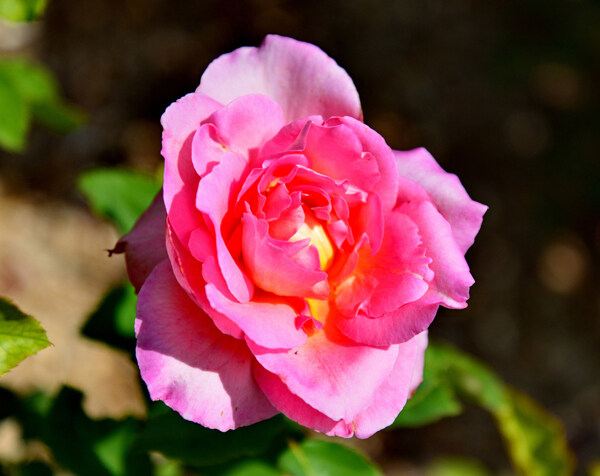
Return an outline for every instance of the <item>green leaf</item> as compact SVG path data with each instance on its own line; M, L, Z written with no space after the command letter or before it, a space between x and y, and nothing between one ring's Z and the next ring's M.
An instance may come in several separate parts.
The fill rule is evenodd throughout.
M165 457L174 459L190 465L203 467L221 464L243 457L255 457L265 453L281 436L286 427L285 421L278 416L251 426L225 432L208 429L198 424L185 420L178 414L170 410L150 418L146 427L138 440L138 446L145 450L161 452Z
M59 132L67 132L80 125L84 118L83 114L79 109L68 104L61 98L58 86L50 71L44 67L24 58L10 58L0 60L0 146L10 151L19 152L24 149L27 135L32 118L36 119L46 126Z
M226 471L222 476L279 476L281 473L274 467L260 460L247 460Z
M14 152L18 152L22 151L25 145L25 141L29 127L30 117L30 111L26 102L22 97L16 94L12 84L7 79L2 76L2 72L0 69L0 146L9 151Z
M55 399L47 416L44 420L42 439L50 448L57 462L76 474L91 476L146 476L151 473L151 466L148 455L135 449L133 444L141 428L141 423L131 418L120 421L107 419L93 420L87 417L81 408L82 395L74 390L65 387Z
M8 300L4 298L0 298L0 375L6 372L15 366L25 358L50 345L44 330L34 318L26 315Z
M426 476L492 476L492 473L480 462L471 458L461 457L444 457L436 460L432 463L428 465L425 472Z
M129 231L141 214L150 204L162 185L154 178L134 171L111 169L96 169L80 175L78 182L78 187L88 201L91 207L96 213L113 221L122 233Z
M46 8L47 0L0 0L0 16L11 21L21 22L22 21L31 21L40 17Z
M341 475L364 476L378 476L382 474L370 461L352 449L342 445L328 441L314 440L306 440L302 443L290 442L289 449L282 454L279 460L279 467L285 472L295 476L336 476Z
M505 405L494 414L514 465L520 474L531 476L544 476L567 475L572 474L575 466L574 458L567 446L565 432L560 421L546 411L525 394L513 389L508 389Z
M514 467L521 474L529 476L559 476L573 474L573 457L567 445L564 430L559 421L527 397L506 385L495 373L482 363L464 353L446 345L431 343L426 352L423 382L415 394L414 401L409 401L406 406L407 414L401 413L394 424L396 426L412 426L425 423L460 410L459 398L475 403L490 412L496 420ZM441 407L436 409L436 403Z
M398 427L413 427L422 426L439 420L445 417L459 415L462 411L462 406L455 393L452 389L445 385L440 385L440 381L424 381L415 394L408 402L396 419L393 426Z

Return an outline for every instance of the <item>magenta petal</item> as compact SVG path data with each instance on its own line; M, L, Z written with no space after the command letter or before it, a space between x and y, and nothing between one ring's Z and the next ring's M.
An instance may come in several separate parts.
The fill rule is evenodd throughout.
M258 48L244 47L219 57L210 64L204 73L197 91L205 94L226 105L236 98L251 94L262 94L270 97L280 104L287 122L313 114L319 114L325 117L336 116L350 116L362 119L362 114L358 94L349 75L321 50L314 45L275 35L268 35Z
M412 339L398 346L398 357L391 373L385 381L377 390L370 406L353 420L356 438L368 438L376 432L392 424L397 416L404 406L414 388L413 382L422 377L422 368L421 364L427 344L427 332L423 332Z
M427 256L432 260L430 266L434 273L434 277L430 284L440 297L440 303L446 307L453 308L464 308L469 297L469 288L475 282L469 271L468 265L454 237L450 225L438 211L431 202L424 202L416 203L412 202L399 206L398 211L407 215L417 224Z
M162 400L188 420L223 431L255 423L273 416L276 412L257 385L251 371L253 359L244 342L220 333L201 309L193 303L175 280L169 262L165 261L158 265L146 281L139 294L137 313L138 340L136 354L142 377L147 385L152 400Z
M148 209L142 214L130 232L121 238L115 247L115 252L125 252L127 271L131 282L138 291L155 266L167 258L165 239L166 213L161 190L155 197Z
M397 347L381 348L371 347L353 343L341 335L333 328L326 323L322 329L311 336L304 345L285 351L278 351L263 348L248 340L248 344L260 365L270 372L277 375L286 385L290 391L311 406L335 421L343 419L350 422L370 404L374 392L390 374L397 357L398 351Z
M302 329L298 329L295 324L298 313L285 299L270 295L256 293L252 301L244 303L238 303L229 299L218 291L214 284L206 284L206 295L213 308L227 317L233 322L252 340L263 347L279 349L285 349L302 345L306 340L306 335Z
M456 175L445 172L427 150L422 148L409 151L394 151L399 174L416 182L429 194L439 211L450 224L460 250L463 254L472 244L481 226L483 214L488 210L486 206L472 200L467 193Z
M162 154L165 160L164 187L164 199L167 211L172 225L182 242L187 244L189 234L201 218L194 205L198 176L192 164L191 146L193 134L199 127L201 122L222 106L211 98L198 93L192 93L183 97L168 107L161 119L163 127Z

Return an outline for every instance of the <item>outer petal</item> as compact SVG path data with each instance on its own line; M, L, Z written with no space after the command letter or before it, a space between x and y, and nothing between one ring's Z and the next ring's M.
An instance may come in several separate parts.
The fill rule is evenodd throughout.
M194 304L180 287L174 277L167 260L156 267L144 284L139 295L137 313L138 342L136 354L141 373L153 400L162 400L186 419L223 431L255 423L272 416L276 413L254 381L251 370L253 359L244 342L220 333L201 309Z
M161 190L156 196L147 210L143 213L130 232L120 239L112 252L116 253L125 252L127 270L130 280L138 292L148 276L157 264L167 258L165 242L166 213Z
M198 177L193 165L191 155L191 146L193 134L199 126L201 122L222 106L211 98L197 93L192 93L183 97L168 107L161 119L163 127L163 144L161 153L165 159L164 188L164 198L166 209L172 225L182 242L187 245L190 233L201 219L201 215L194 206Z
M270 372L277 375L286 385L290 391L311 406L332 419L351 421L368 406L373 397L374 392L390 374L398 354L398 347L378 348L356 344L344 338L327 321L323 328L311 336L303 346L286 351L278 351L262 348L248 340L249 346L260 365Z
M430 195L437 208L450 224L459 247L463 254L472 244L481 226L483 214L488 210L486 206L472 200L467 193L456 175L445 172L427 150L423 148L403 152L394 151L397 163L399 174L416 182Z
M416 387L413 382L422 380L422 365L424 353L427 343L427 331L406 342L399 345L398 357L390 375L378 389L370 406L354 419L355 436L359 438L367 438L379 430L392 424L397 416L405 405L407 400Z
M222 103L226 104L239 97L250 94L262 94L270 97L280 104L287 122L313 114L319 114L325 117L346 115L361 119L362 115L358 94L349 75L321 50L314 45L275 35L268 35L259 48L243 47L218 58L210 64L204 73L197 91L207 95Z
M300 398L292 393L278 376L269 372L258 364L254 365L254 374L259 385L274 406L288 417L303 425L331 436L366 438L392 423L422 379L424 351L427 345L427 333L425 332L398 346L398 356L390 375L375 392L369 406L356 416L353 421L333 420L309 405Z
M281 412L289 418L302 425L331 436L352 437L353 433L351 426L342 421L337 421L333 420L309 405L296 395L291 393L280 377L267 371L259 364L255 364L254 369L254 375L259 385L272 404Z
M463 254L457 244L449 224L440 214L431 202L423 202L419 203L407 203L398 208L401 213L405 213L417 224L427 256L432 259L430 266L434 273L434 278L431 282L432 288L436 290L440 297L440 304L450 308L463 308L467 306L466 302L469 296L469 288L474 282Z

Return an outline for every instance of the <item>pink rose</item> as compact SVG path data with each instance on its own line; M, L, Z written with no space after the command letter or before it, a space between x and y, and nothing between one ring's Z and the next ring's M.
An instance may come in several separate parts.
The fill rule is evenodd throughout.
M464 257L480 227L486 207L471 200L455 175L445 173L425 149L399 153L390 149L382 137L363 123L358 94L348 74L316 46L277 36L268 36L259 48L241 48L210 63L197 90L172 104L163 115L164 189L119 246L125 250L130 279L139 291L136 323L138 364L153 400L162 400L186 419L223 431L259 422L280 412L304 425L329 435L366 437L391 424L421 380L428 328L439 306L464 309L473 280Z

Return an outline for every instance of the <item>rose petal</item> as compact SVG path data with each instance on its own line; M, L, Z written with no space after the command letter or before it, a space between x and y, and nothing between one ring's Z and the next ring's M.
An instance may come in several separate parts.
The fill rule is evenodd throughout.
M463 254L456 242L449 223L442 216L431 202L411 202L400 206L397 210L407 215L417 224L427 256L432 260L430 266L435 275L430 285L440 295L440 303L446 307L459 309L466 307L469 296L469 289L474 282Z
M427 264L432 261L425 256L425 250L421 247L419 231L412 220L405 215L398 213L389 213L385 217L385 230L380 251L373 257L368 248L359 251L359 261L356 270L338 286L335 301L337 307L344 316L353 317L358 313L362 313L371 318L382 316L422 297L429 288L428 281L434 276Z
M187 244L191 232L201 219L201 215L194 206L198 177L192 163L191 152L191 145L194 133L199 127L201 122L222 106L211 98L198 93L192 93L183 97L168 107L161 119L163 130L162 154L165 160L164 187L164 197L167 213L175 231L183 243Z
M362 144L363 152L371 154L377 164L380 176L374 191L380 197L384 212L389 210L396 204L396 196L398 188L398 171L393 151L387 144L382 136L362 122L350 117L331 118L325 123L329 125L341 124L351 129Z
M122 237L115 246L114 252L125 252L125 256L128 275L137 292L156 265L167 258L165 243L165 235L166 213L161 190L155 197L148 209L142 214L130 232Z
M266 221L257 219L249 213L245 213L242 219L244 225L243 230L242 247L244 262L255 284L265 290L281 296L297 296L321 299L326 298L329 293L329 286L327 282L327 273L321 271L318 252L314 246L307 246L308 243L278 241L268 235L268 225Z
M280 104L287 122L313 114L319 114L325 117L336 116L350 116L361 119L362 115L358 94L349 75L321 50L314 45L275 35L268 35L258 48L244 47L219 57L210 64L204 73L197 91L205 94L224 104L228 103L237 98L250 94L262 94L270 97Z
M439 307L439 294L431 288L422 298L415 302L406 304L398 309L374 319L362 313L358 313L355 317L350 319L339 316L335 321L337 326L344 335L359 343L376 346L387 346L406 342L427 329L433 320Z
M342 421L337 421L333 420L309 405L296 395L290 392L280 377L266 370L259 364L254 364L254 375L257 383L275 408L289 418L302 425L330 436L351 437L353 433L351 426Z
M259 363L268 371L278 376L286 385L290 391L311 406L335 421L343 419L350 422L369 405L375 391L390 374L398 354L398 348L393 346L386 349L366 346L353 343L342 335L326 320L322 329L310 336L304 345L285 351L272 350L261 347L247 339L248 345ZM322 321L325 316L313 316Z
M215 126L224 145L229 149L250 158L257 153L259 148L268 140L275 136L285 124L280 106L270 98L258 95L248 95L234 100L225 107L215 112L208 121Z
M251 424L273 416L276 412L256 385L251 370L253 359L244 342L234 339L219 332L202 310L191 301L175 280L168 260L158 265L146 281L139 294L137 314L138 326L138 340L136 354L141 373L153 400L162 400L186 419L223 431Z
M352 129L342 124L327 127L312 124L306 138L304 153L310 160L310 167L320 173L337 180L348 180L351 184L360 189L368 192L373 190L376 183L380 181L380 173L376 159L369 153L363 153L363 146Z
M488 207L472 200L467 193L456 175L445 172L427 150L422 148L409 151L394 151L398 168L400 175L408 178L418 183L431 197L439 211L450 224L460 251L464 254L471 245L481 226L482 218Z
M201 179L197 189L196 206L199 211L205 213L211 220L214 230L218 263L229 290L240 302L246 302L252 297L253 289L253 284L231 254L224 241L223 233L227 231L222 228L223 219L228 211L235 206L235 199L247 168L246 160L240 154L231 154L228 161L221 162L212 168L211 172ZM199 255L196 259L201 259Z
M424 354L427 343L427 333L425 332L398 346L398 355L391 373L376 390L368 406L351 421L335 421L309 405L296 395L292 393L278 376L265 370L259 363L254 364L254 374L258 384L272 404L276 408L289 418L303 425L330 436L368 438L376 432L392 424L395 419L416 387L415 382L420 382L422 377Z
M173 272L179 284L202 310L207 313L215 325L221 332L239 339L243 338L243 331L226 316L216 311L209 303L205 293L206 282L209 281L223 293L228 293L227 286L216 263L214 256L208 256L203 263L198 262L180 242L167 222L167 249ZM189 240L192 244L197 233L196 229Z
M356 438L368 438L376 432L392 424L404 406L414 388L413 382L422 378L422 362L425 349L427 345L427 332L423 332L405 343L399 345L398 357L390 375L377 390L370 406L354 419L353 424Z
M298 312L283 298L265 293L256 293L252 301L245 303L237 303L229 299L219 292L215 286L207 283L206 294L208 299L214 309L226 316L238 326L251 339L263 347L278 349L285 349L302 345L306 340L306 333L296 327L295 323Z

